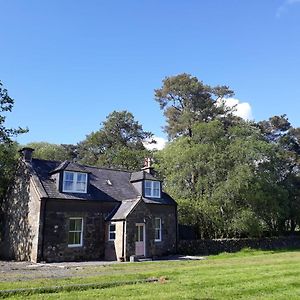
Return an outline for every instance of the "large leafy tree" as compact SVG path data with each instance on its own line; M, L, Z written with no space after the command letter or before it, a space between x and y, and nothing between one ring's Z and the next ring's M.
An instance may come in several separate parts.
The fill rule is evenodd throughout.
M183 135L192 136L192 128L195 122L207 122L219 117L229 116L231 109L226 107L223 100L227 97L231 96L235 93L226 86L220 86L212 87L205 84L197 78L185 73L174 76L166 77L163 81L162 87L155 90L155 100L160 104L160 108L164 111L167 123L165 130L171 139L175 137Z
M300 225L300 128L294 128L290 123L286 115L282 115L280 116L274 116L265 121L263 121L258 124L262 131L266 139L277 146L278 153L280 154L280 160L281 164L278 172L281 178L281 183L287 194L286 206L284 210L285 216L281 221L280 227L281 231L295 231L296 227Z
M261 235L265 231L277 231L283 212L286 194L280 183L280 177L277 172L278 162L276 146L266 141L260 131L251 124L244 122L226 128L222 122L216 120L208 123L203 122L193 125L193 137L181 137L172 142L163 150L157 154L157 168L165 179L165 187L179 202L179 215L182 223L196 226L199 236L211 238L239 236L254 236Z
M78 155L79 161L86 164L110 167L130 169L138 169L143 162L143 158L150 155L142 143L152 138L152 134L143 130L142 126L136 121L131 113L126 111L115 111L109 114L99 130L87 135L86 139L78 144Z

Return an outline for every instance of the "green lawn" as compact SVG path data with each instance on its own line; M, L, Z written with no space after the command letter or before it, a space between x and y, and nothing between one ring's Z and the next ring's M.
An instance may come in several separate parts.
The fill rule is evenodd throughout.
M128 284L100 289L90 289L83 291L76 291L45 294L34 294L26 297L26 299L154 299L276 299L300 299L300 251L271 252L255 251L244 251L234 254L222 254L218 256L211 256L201 261L171 261L136 263L128 263L106 266L91 267L85 268L75 278L34 280L14 282L0 282L0 289L55 286L74 284L119 282L140 279L166 277L166 281L151 283ZM14 296L9 299L22 299L26 296Z

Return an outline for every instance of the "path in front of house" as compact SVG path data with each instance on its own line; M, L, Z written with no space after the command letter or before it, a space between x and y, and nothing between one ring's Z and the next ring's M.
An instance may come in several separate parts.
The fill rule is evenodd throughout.
M114 261L98 261L76 262L47 263L18 262L14 261L0 261L0 282L7 281L21 281L34 279L53 278L63 278L81 276L88 276L99 275L99 268L105 267L109 265L116 264L123 264L125 263ZM158 262L162 260L178 261L185 260L200 260L206 258L194 256L185 256L175 255L173 256L164 257L154 261Z

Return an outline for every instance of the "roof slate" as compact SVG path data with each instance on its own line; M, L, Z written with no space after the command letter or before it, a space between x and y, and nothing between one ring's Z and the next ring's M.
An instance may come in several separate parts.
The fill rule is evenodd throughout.
M133 208L130 203L142 197L130 182L145 179L158 180L152 175L143 171L131 173L131 172L110 169L85 166L76 163L52 161L36 159L32 159L32 168L37 177L35 180L40 180L39 188L44 187L43 195L47 195L48 198L59 199L81 200L104 201L117 201L122 202L119 208L116 212L118 216L125 215L127 211ZM63 193L58 190L56 180L53 174L65 170L89 173L89 184L87 193ZM161 192L161 199L147 198L142 198L145 203L154 204L176 205L176 203L168 194Z
M160 180L156 178L151 174L142 170L142 171L133 172L131 175L130 181L133 182L143 180L153 180L158 181Z
M141 199L139 196L138 198L129 200L125 200L121 202L120 206L115 210L117 211L113 211L111 215L108 219L109 219L112 221L121 220L125 220L126 218L139 202Z

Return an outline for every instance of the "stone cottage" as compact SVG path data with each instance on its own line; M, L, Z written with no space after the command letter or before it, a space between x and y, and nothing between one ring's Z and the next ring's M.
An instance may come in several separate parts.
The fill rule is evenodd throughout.
M8 259L25 260L36 262L45 261L49 262L95 260L128 260L130 256L145 257L156 257L176 252L177 240L177 204L171 197L162 191L162 182L154 176L153 168L149 164L140 171L136 172L131 172L87 166L68 161L62 162L36 159L32 158L33 149L24 148L20 151L22 156L18 167L14 183L3 206L4 220L4 244L2 256Z

